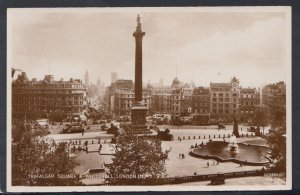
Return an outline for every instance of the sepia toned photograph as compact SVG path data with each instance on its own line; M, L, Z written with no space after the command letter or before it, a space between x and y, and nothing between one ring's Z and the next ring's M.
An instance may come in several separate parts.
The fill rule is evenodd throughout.
M244 190L286 190L292 187L291 174L291 131L291 8L280 6L253 7L117 8L7 8L7 187L10 192L83 191L201 191Z

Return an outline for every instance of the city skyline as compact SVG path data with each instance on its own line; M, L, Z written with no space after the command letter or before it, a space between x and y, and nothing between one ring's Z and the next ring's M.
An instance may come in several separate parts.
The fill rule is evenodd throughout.
M290 57L288 43L290 37L289 28L281 28L288 25L288 16L279 10L265 12L261 9L240 12L232 10L223 12L209 11L204 12L199 8L192 12L152 11L154 10L141 9L141 23L146 34L144 38L143 53L143 82L157 83L162 78L165 85L170 85L176 76L184 83L188 83L193 80L196 86L209 86L209 82L228 82L234 76L240 80L240 84L244 87L261 87L265 84L283 81L287 82L290 72ZM95 83L98 77L109 86L111 72L117 72L120 79L134 79L134 39L132 35L135 24L137 11L117 11L113 9L87 9L82 8L66 9L51 9L8 9L8 64L15 68L19 68L27 73L28 77L41 79L47 74L53 74L56 79L78 78L83 80L85 69L89 72L91 82Z

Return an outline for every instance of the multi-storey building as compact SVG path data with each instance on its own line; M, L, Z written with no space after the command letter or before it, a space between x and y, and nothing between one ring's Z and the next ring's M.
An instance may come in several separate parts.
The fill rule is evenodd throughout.
M148 84L143 90L143 100L149 109L149 114L158 113L171 114L173 121L180 117L189 115L208 118L221 122L232 122L233 118L237 118L241 121L248 122L255 116L257 110L260 109L260 91L255 88L242 88L239 84L239 80L234 77L227 83L211 83L210 88L200 87L195 87L191 84L186 84L182 85L178 78L174 79L171 86L164 86L154 87ZM118 80L109 87L107 89L107 96L109 100L109 108L111 112L120 115L130 115L130 109L134 99L133 82L130 80ZM276 84L268 85L263 88L262 98L262 104L268 107L275 104L278 105L285 106L285 85L282 81Z
M131 107L133 103L135 97L134 95L134 91L133 87L134 87L132 80L127 80L121 79L113 83L107 88L106 92L107 110L117 115L126 115L130 116L131 111ZM143 89L143 96L142 98L144 102L146 107L151 111L152 100L151 87L149 84L147 87Z
M109 86L106 89L105 99L106 103L106 110L112 113L116 112L115 111L115 92L118 90L128 91L132 91L134 86L132 80L128 80L120 79L122 80L117 80L114 82Z
M36 79L29 80L25 72L22 72L22 74L18 76L18 78L12 82L12 114L15 116L39 117L56 118L62 118L66 116L75 114L79 114L83 111L84 107L84 103L86 94L86 89L81 80L72 78L68 81L63 81L62 79L59 81L55 81L53 75L46 75L44 79L39 81Z
M170 100L171 106L171 113L172 117L180 117L180 116L182 109L182 103L183 99L182 90L180 89L173 89L171 95L171 102Z
M114 104L113 113L117 115L125 115L130 116L131 114L131 108L135 98L134 91L132 90L118 89L120 90L116 90L114 94ZM142 100L147 108L149 109L147 110L151 109L151 95L146 88L143 92Z
M182 85L178 78L176 77L173 81L172 83L171 90L170 104L171 108L171 114L173 119L176 118L180 117L180 116L182 109L181 110L182 106L183 96L182 89Z
M240 89L239 86L239 82L235 77L228 83L210 83L211 97L211 104L210 108L211 118L214 118L218 120L231 122L234 117L237 117L238 112L239 98Z
M267 110L265 111L270 112L273 108L273 110L278 109L284 109L285 111L286 105L286 84L282 81L279 82L274 84L270 84L263 87L262 92L262 106Z
M156 113L170 113L171 109L171 93L154 93L152 97L152 111Z
M246 122L251 122L255 114L259 109L260 103L260 95L259 90L256 90L256 88L242 88L240 89L239 108L239 117L241 121Z
M189 116L192 112L192 99L194 87L192 85L185 83L182 87L182 101L181 108L182 106L181 111L181 116Z
M199 114L209 114L210 112L210 92L209 88L202 87L198 87L193 90L192 101L192 105L191 103L192 109L192 113Z

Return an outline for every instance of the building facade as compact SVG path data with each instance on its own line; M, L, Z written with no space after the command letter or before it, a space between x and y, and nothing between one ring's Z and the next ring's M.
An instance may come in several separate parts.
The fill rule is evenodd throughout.
M256 88L242 88L240 89L239 108L239 117L241 122L246 122L251 123L257 111L259 111L260 105L260 94L259 90L256 90Z
M75 114L79 114L83 111L84 107L84 103L86 95L86 89L81 80L72 78L68 81L63 81L62 79L59 81L55 81L53 75L46 75L44 79L39 81L36 79L29 80L25 72L22 73L17 79L13 81L12 86L12 114L15 116L39 117L56 118L61 118Z
M210 83L211 100L210 113L210 117L221 122L232 122L233 118L234 118L238 116L239 96L240 93L239 80L234 77L233 78L229 83Z
M135 96L134 93L134 85L132 80L130 80L120 79L113 83L106 89L106 94L107 110L114 114L119 115L125 115L130 116L131 112L131 108L133 104ZM143 89L142 96L142 100L147 108L151 111L152 101L151 86L148 86Z
M260 89L252 88L244 88L240 86L238 79L234 77L227 83L210 83L210 87L195 87L190 84L182 84L177 77L176 77L170 86L164 86L154 87L148 84L143 91L143 100L149 110L149 114L153 114L157 113L164 114L170 114L173 121L181 117L188 116L193 116L209 118L213 122L221 122L219 123L232 122L235 117L241 122L250 123L252 122L257 112L263 110L270 110L275 105L278 107L285 108L285 84L281 82L274 84L267 85L262 89L262 93L260 93ZM110 97L111 111L116 114L121 115L129 115L134 97L133 88L133 83L123 80L112 84L109 89Z
M133 90L126 90L122 89L124 90L116 90L114 94L114 104L113 113L120 116L123 115L131 116L131 108L134 102L135 95ZM145 105L147 109L151 110L151 99L152 101L151 94L147 91L149 90L143 90L142 96L142 100Z
M286 84L282 81L280 81L280 82L272 84L269 84L267 85L262 88L262 106L266 113L270 113L274 110L285 110L286 108Z
M192 113L199 114L209 114L210 112L210 92L209 88L202 87L198 87L193 90L192 101L192 105L191 103L192 109Z

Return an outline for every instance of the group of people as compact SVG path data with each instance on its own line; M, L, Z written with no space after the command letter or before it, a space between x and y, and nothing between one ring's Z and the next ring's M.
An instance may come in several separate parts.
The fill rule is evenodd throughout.
M186 156L182 153L183 154L179 153L179 158L180 158L184 159L185 157Z
M196 148L199 147L203 147L204 144L202 140L201 144L198 145L197 142L194 147Z
M212 162L213 167L215 165L219 165L219 162L214 160ZM209 164L210 161L207 161L207 167L211 166L210 165L210 162Z

